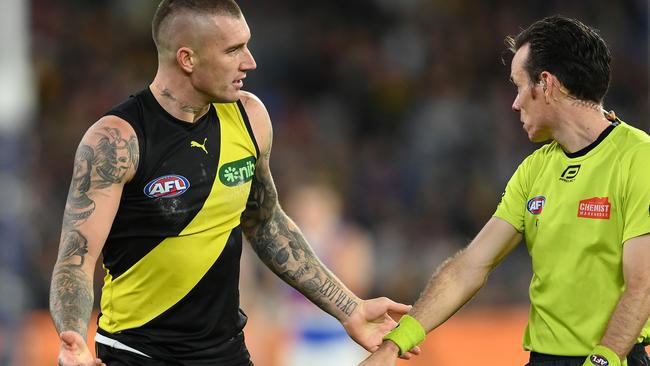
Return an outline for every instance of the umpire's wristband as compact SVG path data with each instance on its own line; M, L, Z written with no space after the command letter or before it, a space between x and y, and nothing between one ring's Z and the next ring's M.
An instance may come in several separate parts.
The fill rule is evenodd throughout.
M621 366L621 361L617 354L614 351L607 347L602 345L597 345L591 352L582 366Z
M419 344L424 340L426 332L418 320L408 315L404 315L400 320L398 325L390 332L383 337L383 340L389 340L393 342L398 346L400 351L399 354L400 356L407 352Z

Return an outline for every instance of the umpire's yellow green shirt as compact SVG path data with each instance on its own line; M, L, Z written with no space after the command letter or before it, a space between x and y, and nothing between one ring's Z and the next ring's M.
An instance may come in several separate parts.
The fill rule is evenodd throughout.
M612 125L590 146L569 157L556 142L545 145L525 159L508 183L501 202L494 215L507 221L523 234L532 260L533 275L530 286L531 307L528 324L524 337L524 348L540 353L571 356L586 356L601 340L611 315L624 289L622 265L623 244L627 240L650 232L650 137L644 132L621 122L618 126ZM650 340L650 324L646 323L638 342Z

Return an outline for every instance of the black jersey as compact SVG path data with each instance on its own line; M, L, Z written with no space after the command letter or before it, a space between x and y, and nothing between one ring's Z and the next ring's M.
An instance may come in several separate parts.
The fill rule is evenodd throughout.
M165 360L220 359L220 345L239 334L246 323L246 318L239 308L239 272L242 238L240 219L248 197L259 151L246 115L241 103L213 104L204 116L193 124L174 118L161 107L149 89L145 89L107 113L125 119L135 130L139 144L140 160L134 178L125 185L117 213L103 250L103 265L106 272L102 293L98 332L155 358Z

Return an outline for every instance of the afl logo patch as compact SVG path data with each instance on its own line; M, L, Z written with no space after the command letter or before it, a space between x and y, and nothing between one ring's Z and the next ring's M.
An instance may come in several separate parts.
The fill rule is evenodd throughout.
M151 198L169 198L178 196L184 193L189 189L190 185L189 181L185 177L178 175L167 175L154 179L145 186L144 191L145 195Z
M593 365L600 366L608 366L609 364L609 362L604 356L600 355L591 355L590 358L590 360Z
M527 209L531 214L535 215L539 215L542 211L545 204L546 198L543 196L536 196L528 201L527 205Z

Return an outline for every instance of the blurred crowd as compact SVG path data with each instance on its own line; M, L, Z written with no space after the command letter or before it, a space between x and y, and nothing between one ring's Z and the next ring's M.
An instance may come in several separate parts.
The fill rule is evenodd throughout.
M282 203L295 215L316 201L297 194L306 186L322 186L337 203L336 220L362 237L364 250L345 251L347 235L330 239L337 249L326 256L355 258L339 271L363 276L363 296L384 295L412 303L436 266L469 242L493 212L506 183L522 159L537 146L527 141L511 105L516 93L508 79L510 57L502 40L538 18L557 13L575 17L598 29L613 53L613 81L604 105L630 124L646 130L650 127L650 109L648 103L648 2L644 0L585 2L576 0L521 1L491 0L366 0L317 2L289 0L260 1L239 0L252 32L250 47L259 67L245 79L245 88L264 100L274 124L274 141L271 166ZM84 131L113 105L148 85L158 64L150 32L150 20L157 2L125 0L33 0L31 4L32 55L38 90L38 105L31 134L33 155L27 159L32 200L30 238L26 270L31 308L46 309L51 271L56 257L62 215L72 170L73 154ZM525 303L531 271L525 247L520 246L493 275L486 289L473 303ZM269 280L259 261L243 258L250 273L242 287L244 297L249 284L258 294L286 294L277 280ZM357 259L372 259L356 268Z

